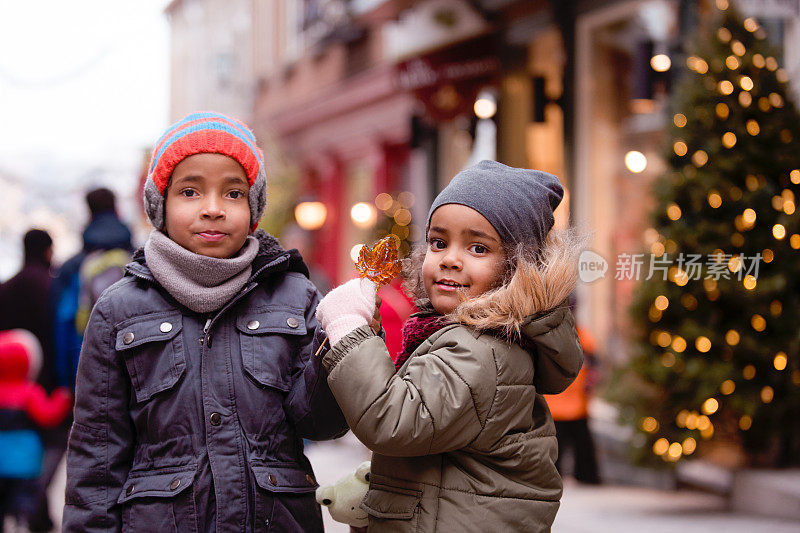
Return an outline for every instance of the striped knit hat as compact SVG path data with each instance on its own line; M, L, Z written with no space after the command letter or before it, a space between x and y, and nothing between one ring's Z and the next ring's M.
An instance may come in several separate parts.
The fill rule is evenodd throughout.
M232 118L216 112L196 112L188 115L168 128L158 141L153 152L144 189L144 204L146 213L151 223L159 230L163 230L165 223L165 199L166 189L174 169L184 158L201 153L215 153L228 156L236 160L244 169L250 186L249 195L249 203L251 216L251 228L255 229L263 213L266 203L266 177L264 169L262 151L257 147L254 135L244 123Z

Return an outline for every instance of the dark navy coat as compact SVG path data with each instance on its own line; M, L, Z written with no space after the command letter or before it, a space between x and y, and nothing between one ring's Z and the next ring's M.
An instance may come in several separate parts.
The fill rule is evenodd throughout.
M174 301L154 279L139 252L125 277L102 294L91 314L79 362L74 423L69 441L64 531L206 532L211 531L322 531L321 513L313 495L317 485L309 462L303 453L303 438L319 440L341 436L348 427L326 383L327 374L314 353L323 337L314 314L320 295L307 278L307 269L296 251L284 251L274 238L259 230L260 250L253 264L253 276L240 292L218 312L205 316L191 311Z

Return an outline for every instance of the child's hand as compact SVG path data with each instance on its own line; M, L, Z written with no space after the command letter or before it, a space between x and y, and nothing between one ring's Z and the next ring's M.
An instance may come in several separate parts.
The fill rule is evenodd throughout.
M331 346L335 344L344 336L361 326L370 324L373 320L376 308L376 283L366 279L353 279L334 289L324 297L317 307L316 315L328 335Z

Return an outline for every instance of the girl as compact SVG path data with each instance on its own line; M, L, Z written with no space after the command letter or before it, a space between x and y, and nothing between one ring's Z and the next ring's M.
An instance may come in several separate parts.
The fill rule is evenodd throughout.
M484 161L459 173L435 200L429 213L425 259L413 261L418 295L426 297L421 310L404 327L404 353L395 369L383 342L366 325L373 311L375 290L372 282L353 280L333 290L320 304L316 312L334 347L322 359L328 373L328 383L355 435L373 451L369 492L360 506L369 514L369 531L549 531L558 507L563 485L555 467L557 447L553 422L542 395L564 391L581 368L582 354L566 299L576 283L579 244L573 236L548 235L554 223L553 213L564 191L555 177L538 171L511 168L495 162Z
M91 313L79 362L74 423L69 441L64 531L206 532L211 531L322 531L321 513L313 495L317 485L301 439L326 439L342 435L348 428L326 385L326 372L313 357L319 336L315 311L320 295L307 278L309 272L296 250L285 251L271 235L255 228L264 210L266 181L262 155L250 130L238 121L217 113L193 113L169 128L155 147L145 188L145 210L156 229L126 269L126 276L103 293Z

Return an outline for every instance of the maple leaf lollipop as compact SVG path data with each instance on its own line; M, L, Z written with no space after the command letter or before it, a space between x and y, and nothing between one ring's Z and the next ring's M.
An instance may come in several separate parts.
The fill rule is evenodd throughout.
M375 291L381 286L387 284L403 270L398 255L398 238L392 234L379 241L372 247L365 245L361 248L357 262L356 267L362 279L366 278L375 283ZM326 345L330 342L327 336L322 342L315 353L315 357L319 356Z
M397 237L392 234L380 240L372 247L365 245L361 248L358 259L356 263L356 268L362 278L366 278L374 282L378 287L387 284L395 277L400 274L402 269L398 254Z

